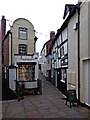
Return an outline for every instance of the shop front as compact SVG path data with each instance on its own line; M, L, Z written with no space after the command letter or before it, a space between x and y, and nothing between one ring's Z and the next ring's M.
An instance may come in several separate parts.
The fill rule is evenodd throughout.
M35 78L35 70L36 62L30 62L28 63L24 62L26 63L19 62L18 64L17 62L18 68L18 79L19 83L22 83L23 82L25 86L26 89L32 88L34 88L32 87L37 88L37 80Z
M15 83L16 81L20 83L18 84L24 84L26 90L27 89L34 89L38 88L38 82L37 84L38 80L38 55L25 55L21 56L19 55L15 55L14 59L15 61L15 65L13 65L17 67L13 69L13 68L9 70L9 88L15 91L16 89L16 85Z

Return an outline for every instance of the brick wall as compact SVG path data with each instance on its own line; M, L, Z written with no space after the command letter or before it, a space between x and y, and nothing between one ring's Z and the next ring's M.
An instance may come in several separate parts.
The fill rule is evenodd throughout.
M49 52L50 46L52 43L53 37L55 36L55 32L53 31L51 31L50 34L50 40L47 42L46 47L47 55Z
M3 64L7 66L9 65L9 35L8 35L5 40L3 46Z

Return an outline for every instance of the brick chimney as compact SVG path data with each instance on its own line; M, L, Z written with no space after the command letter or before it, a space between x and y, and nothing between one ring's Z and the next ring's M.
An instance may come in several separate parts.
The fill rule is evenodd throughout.
M1 29L0 28L1 32L0 30L1 33L1 41L4 37L6 32L6 21L5 16L2 16L1 23L1 27L0 25Z
M51 39L55 36L55 32L53 31L51 31L50 34L50 39Z

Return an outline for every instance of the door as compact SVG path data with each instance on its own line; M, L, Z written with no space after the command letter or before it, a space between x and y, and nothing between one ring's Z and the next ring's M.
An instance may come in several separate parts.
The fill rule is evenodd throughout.
M90 88L90 73L89 75L90 69L90 60L89 60L85 62L85 103L90 106L90 94L89 96Z
M60 83L61 77L61 70L57 70L57 87L60 91L61 81Z
M67 86L67 82L66 73L66 69L60 69L57 73L57 88L64 94L66 94Z
M49 70L49 82L51 82L51 70Z

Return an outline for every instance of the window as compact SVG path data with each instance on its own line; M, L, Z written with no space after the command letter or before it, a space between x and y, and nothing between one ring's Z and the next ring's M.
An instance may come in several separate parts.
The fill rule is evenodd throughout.
M64 46L62 46L61 51L61 56L65 55L64 54Z
M68 39L67 32L67 27L63 30L62 35L62 40L63 42Z
M19 54L27 54L27 45L21 44L19 44Z
M65 82L66 77L66 73L65 69L62 69L61 72L61 80L64 84Z
M27 40L27 28L25 28L19 27L19 39Z
M35 78L35 65L18 65L18 77L19 81L33 81Z

